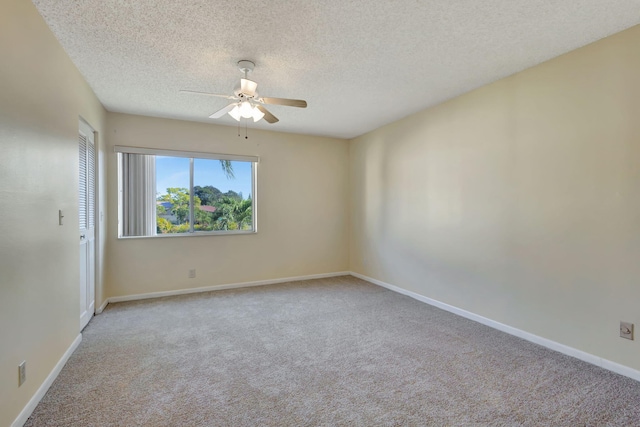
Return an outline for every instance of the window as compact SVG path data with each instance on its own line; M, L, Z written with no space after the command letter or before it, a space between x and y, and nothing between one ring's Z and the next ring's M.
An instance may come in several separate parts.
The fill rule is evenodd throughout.
M257 157L160 150L118 146L114 148L118 155L119 199L119 237L140 237L213 234L251 233L256 231L256 200L255 196Z

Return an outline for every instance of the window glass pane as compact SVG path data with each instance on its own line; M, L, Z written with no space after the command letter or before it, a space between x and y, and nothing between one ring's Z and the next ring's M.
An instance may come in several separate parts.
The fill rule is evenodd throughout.
M179 157L156 156L156 188L157 234L165 234L186 233L190 231L190 194L189 190L190 186L190 159Z
M238 161L226 161L195 158L194 163L194 212L195 218L194 231L209 231L236 230L249 231L253 229L252 204L252 162Z

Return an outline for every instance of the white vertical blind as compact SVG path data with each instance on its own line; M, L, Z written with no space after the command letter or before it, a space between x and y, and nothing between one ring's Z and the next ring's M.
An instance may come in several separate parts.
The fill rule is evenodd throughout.
M86 136L81 133L79 135L79 228L82 230L87 228L87 144L88 144Z
M123 191L123 236L152 236L156 234L156 188L155 156L142 154L122 153Z

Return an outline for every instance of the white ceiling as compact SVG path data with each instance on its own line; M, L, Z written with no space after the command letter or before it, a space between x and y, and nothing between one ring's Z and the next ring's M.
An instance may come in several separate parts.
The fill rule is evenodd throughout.
M235 64L239 59L250 59L257 64L251 78L258 82L261 96L307 99L307 110L281 106L267 106L281 121L271 126L263 121L248 126L288 132L351 138L423 109L640 23L640 0L326 0L304 1L278 0L32 0L37 8L108 111L208 122L234 126L238 123L228 116L214 121L207 116L226 105L227 100L177 93L181 89L229 94L241 76Z

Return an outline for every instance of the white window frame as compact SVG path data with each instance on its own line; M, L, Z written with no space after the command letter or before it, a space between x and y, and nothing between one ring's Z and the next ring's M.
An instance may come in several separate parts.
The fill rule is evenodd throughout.
M259 156L237 155L157 149L137 147L119 146L114 146L114 150L117 155L118 193L118 239L163 238L204 236L219 235L250 234L257 234L257 172L259 161ZM123 236L123 182L122 153L189 158L190 160L190 216L189 220L190 230L185 233L159 234L140 236ZM230 230L194 231L194 195L193 191L194 183L194 159L225 160L251 162L252 204L252 230Z

